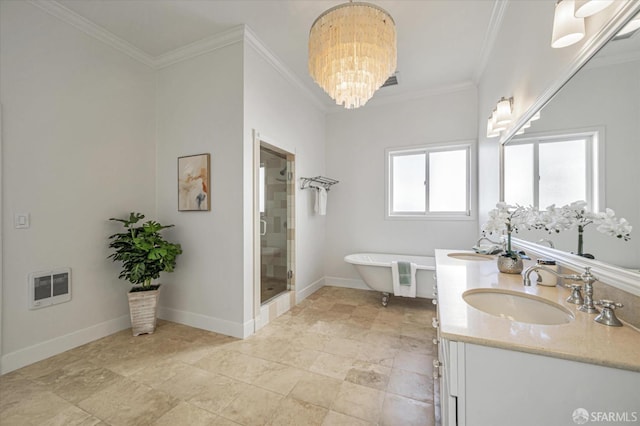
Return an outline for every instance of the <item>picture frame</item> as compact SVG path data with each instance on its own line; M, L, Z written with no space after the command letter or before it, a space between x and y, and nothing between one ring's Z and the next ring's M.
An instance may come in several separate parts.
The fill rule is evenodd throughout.
M210 189L211 190L210 154L208 153L178 157L178 211L184 212L191 211L211 211Z

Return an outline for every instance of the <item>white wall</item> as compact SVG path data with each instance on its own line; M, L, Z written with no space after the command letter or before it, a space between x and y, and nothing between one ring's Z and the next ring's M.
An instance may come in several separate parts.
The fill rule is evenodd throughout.
M313 214L311 190L299 190L299 177L325 175L325 115L300 89L296 87L265 59L264 47L247 42L245 46L244 127L245 202L245 236L251 235L253 227L252 181L253 171L253 145L252 130L256 130L271 143L287 151L295 154L296 189L296 227L295 231L296 247L296 291L299 298L304 296L324 275L325 232L326 218ZM245 321L251 317L253 300L251 299L252 277L248 275L245 287ZM253 257L248 255L252 248L252 240L247 238L245 242L245 260L252 262Z
M157 77L157 214L161 222L176 225L166 234L182 244L184 254L178 259L176 271L163 277L160 317L235 336L242 336L244 327L243 304L244 291L243 246L244 234L243 221L243 48L240 40L233 44L159 70ZM202 153L211 153L211 212L177 212L177 157Z
M130 285L117 279L119 268L108 259L107 237L119 228L107 219L135 210L153 213L155 200L154 127L154 78L152 70L49 15L27 2L1 1L0 6L0 61L2 68L0 87L3 116L3 224L2 371L8 371L129 326L126 292ZM27 309L27 275L31 272L67 265L72 268L72 301L34 311ZM13 214L17 212L31 213L30 229L13 229Z
M475 88L463 90L400 103L377 106L372 105L361 109L332 113L327 116L327 175L340 181L328 194L325 274L329 277L353 279L358 277L353 267L342 260L346 254L366 251L393 253L433 255L435 248L470 248L478 238L477 221L413 220L385 220L385 148L458 141L476 141L478 130L476 125L477 109L477 97Z
M625 217L637 230L640 223L640 191L633 185L640 181L640 119L640 61L583 68L553 99L543 110L542 117L531 129L542 133L559 132L577 129L600 127L604 129L605 200L601 210L605 207L614 209L619 217ZM592 224L585 229L585 251L594 254L597 259L623 266L640 268L640 239L632 234L632 239L628 242L599 233ZM540 238L551 238L557 247L566 251L577 251L577 231L564 232L550 236L540 231L522 234L523 238L536 241Z

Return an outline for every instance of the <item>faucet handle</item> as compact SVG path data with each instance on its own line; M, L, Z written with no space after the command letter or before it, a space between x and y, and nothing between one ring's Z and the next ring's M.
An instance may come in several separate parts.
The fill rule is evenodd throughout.
M594 320L599 323L610 326L614 326L619 327L623 325L620 321L616 316L614 310L617 308L622 308L624 304L605 299L604 299L594 302L594 305L602 306L602 311Z
M585 271L580 275L581 279L586 283L588 282L593 283L599 279L591 273L591 267L587 266L586 268L585 266Z
M571 295L566 299L566 302L578 305L583 305L584 301L581 291L582 291L582 285L580 284L570 284L565 286L569 288L573 291L571 291Z

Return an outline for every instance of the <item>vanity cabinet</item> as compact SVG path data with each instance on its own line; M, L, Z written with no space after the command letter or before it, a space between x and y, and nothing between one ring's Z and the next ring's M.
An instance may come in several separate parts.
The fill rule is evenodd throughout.
M513 425L526 426L553 425L557 426L578 424L573 417L578 409L585 409L592 423L605 420L607 424L640 424L640 372L631 371L522 352L451 340L440 337L438 348L440 365L439 372L442 426L490 426Z
M595 315L581 312L577 306L566 302L570 292L562 287L524 286L521 274L500 274L495 262L460 259L456 252L436 249L437 295L437 317L433 320L437 331L438 359L434 364L434 376L439 379L441 405L440 414L443 426L538 426L543 425L556 426L584 424L574 420L574 414L587 413L588 424L609 424L613 425L640 424L640 333L631 326L611 327L594 322ZM558 306L571 313L571 321L550 326L542 322L521 322L513 320L508 313L488 313L467 303L465 296L479 289L519 294Z

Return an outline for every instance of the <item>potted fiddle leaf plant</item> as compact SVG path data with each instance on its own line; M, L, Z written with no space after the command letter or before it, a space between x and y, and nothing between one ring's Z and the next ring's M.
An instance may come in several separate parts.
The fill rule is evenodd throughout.
M160 288L160 284L152 284L152 280L158 279L161 272L172 272L176 264L176 258L183 252L180 244L172 243L165 240L160 232L174 225L164 225L152 220L141 223L145 216L139 213L132 212L126 219L114 218L109 219L122 223L127 231L114 234L109 237L110 242L109 246L114 252L107 257L116 262L122 262L122 269L118 278L128 280L133 286L128 295L133 335L153 333L156 327L157 307Z

